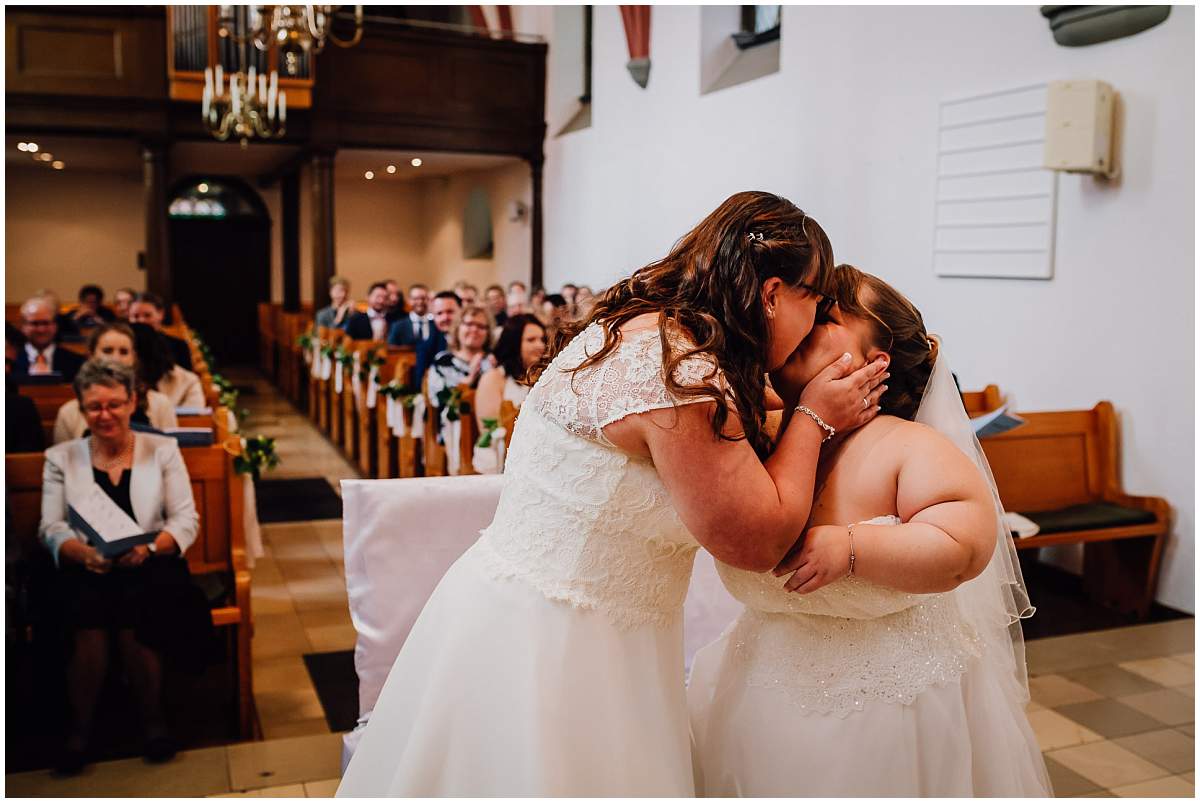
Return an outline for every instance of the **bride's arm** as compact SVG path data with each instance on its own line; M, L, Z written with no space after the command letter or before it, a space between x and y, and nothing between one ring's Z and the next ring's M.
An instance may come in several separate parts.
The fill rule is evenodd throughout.
M637 414L605 427L605 435L621 449L650 456L682 520L694 537L718 560L736 568L764 572L773 568L794 544L808 518L813 497L816 467L825 431L806 415L796 416L784 432L770 458L763 464L748 441L715 438L710 419L716 403L700 403ZM872 418L879 391L869 389L883 372L884 365L870 364L839 380L833 376L849 370L848 364L839 369L831 365L829 381L812 383L803 400L837 429L851 429ZM730 411L724 434L735 438L743 433L736 411ZM869 410L862 405L864 393L872 401Z
M994 552L998 525L991 492L976 466L948 440L923 426L909 424L888 437L888 452L898 455L897 511L904 525L855 525L853 531L856 576L874 583L910 593L933 593L951 590L982 572ZM818 526L807 531L798 558L787 562L799 566L785 587L805 594L844 576L849 570L850 536L845 526Z

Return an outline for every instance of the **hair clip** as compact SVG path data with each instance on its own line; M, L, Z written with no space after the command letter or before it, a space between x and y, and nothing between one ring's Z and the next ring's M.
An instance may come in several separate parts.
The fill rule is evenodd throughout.
M762 242L764 241L764 235L760 232L753 232L748 234L748 238L751 242L755 241Z

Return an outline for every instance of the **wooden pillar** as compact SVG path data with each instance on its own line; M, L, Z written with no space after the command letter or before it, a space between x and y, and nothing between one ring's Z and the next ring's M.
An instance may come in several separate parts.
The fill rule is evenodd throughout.
M316 306L320 307L327 296L329 284L336 271L335 244L334 187L333 167L336 150L315 150L310 158L313 256L312 297Z
M300 221L299 217L300 201L300 183L298 171L293 171L283 176L280 183L281 199L282 271L282 298L284 312L298 312L300 308Z
M540 154L535 158L531 160L532 201L531 224L531 263L530 290L537 287L544 287L543 264L543 160Z
M144 200L145 206L145 264L147 289L163 297L169 305L173 300L173 286L170 265L168 217L168 145L162 142L143 142L142 147Z

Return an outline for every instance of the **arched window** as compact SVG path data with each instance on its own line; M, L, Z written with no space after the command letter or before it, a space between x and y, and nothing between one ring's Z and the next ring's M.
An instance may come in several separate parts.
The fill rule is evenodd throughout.
M234 184L217 180L197 180L186 184L174 194L168 209L169 217L180 219L217 219L255 217L262 217L262 210Z

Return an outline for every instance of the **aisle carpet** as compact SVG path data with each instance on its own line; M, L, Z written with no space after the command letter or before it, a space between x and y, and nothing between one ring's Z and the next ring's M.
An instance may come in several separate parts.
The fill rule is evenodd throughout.
M256 483L259 523L271 523L328 519L339 519L343 516L341 499L325 478L301 478L297 479L263 479Z
M340 732L354 729L358 718L358 681L354 665L354 652L350 650L305 654L303 658L331 731Z

